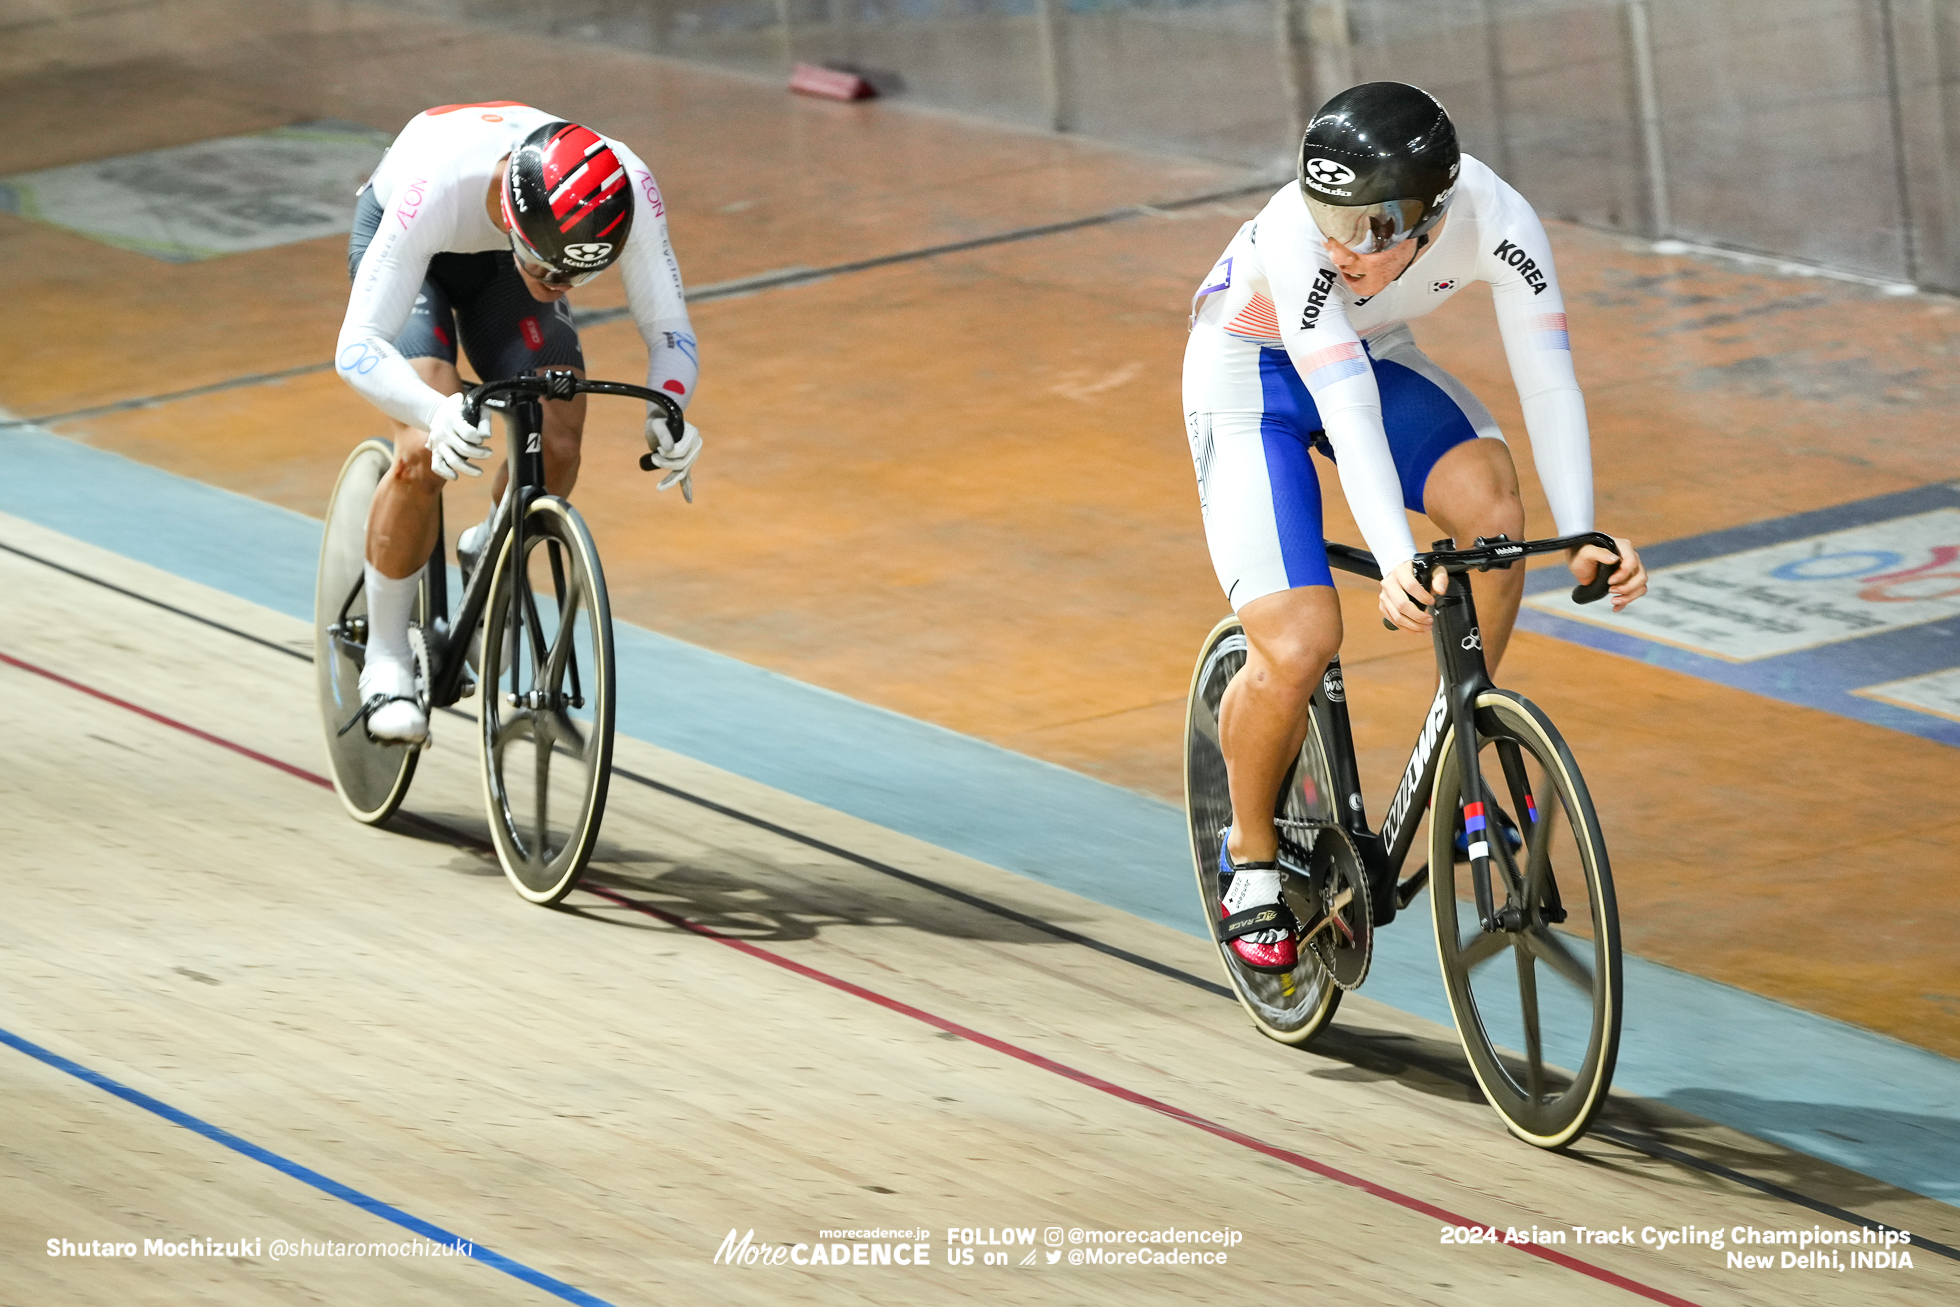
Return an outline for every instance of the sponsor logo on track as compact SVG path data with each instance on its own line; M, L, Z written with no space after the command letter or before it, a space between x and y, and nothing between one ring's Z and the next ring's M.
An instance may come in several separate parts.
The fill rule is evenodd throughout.
M1960 509L1948 507L1657 569L1649 575L1650 593L1625 613L1611 614L1575 606L1563 590L1530 599L1533 608L1682 647L1731 662L1748 662L1850 640L1879 636L1911 626L1960 619ZM1945 670L1936 663L1918 668L1880 663L1890 672ZM1936 657L1951 663L1950 651Z

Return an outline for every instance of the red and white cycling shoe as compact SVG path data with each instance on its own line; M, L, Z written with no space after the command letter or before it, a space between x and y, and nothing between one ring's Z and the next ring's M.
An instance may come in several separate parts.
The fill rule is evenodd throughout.
M1291 972L1298 964L1297 921L1280 893L1281 875L1277 861L1234 862L1229 854L1229 830L1220 850L1221 895L1219 937L1246 968L1267 972Z

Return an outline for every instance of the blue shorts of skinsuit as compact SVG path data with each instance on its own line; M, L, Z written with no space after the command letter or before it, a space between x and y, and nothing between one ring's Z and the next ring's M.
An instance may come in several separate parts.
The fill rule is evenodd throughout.
M1261 432L1282 555L1289 587L1334 584L1325 548L1320 487L1310 450L1316 448L1332 459L1312 397L1284 349L1263 348L1259 359L1264 406ZM1416 368L1379 356L1366 343L1380 395L1389 448L1409 511L1424 512L1423 490L1432 469L1449 450L1480 435L1464 405L1477 402L1462 390L1462 401ZM1425 360L1428 370L1454 382ZM1477 416L1488 424L1488 415L1477 406Z

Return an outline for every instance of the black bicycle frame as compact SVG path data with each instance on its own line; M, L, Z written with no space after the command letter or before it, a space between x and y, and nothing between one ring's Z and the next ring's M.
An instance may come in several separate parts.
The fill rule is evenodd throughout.
M1375 925L1386 925L1427 880L1427 866L1403 883L1398 876L1418 833L1444 740L1453 728L1458 741L1476 741L1475 705L1479 696L1492 689L1467 572L1514 566L1528 555L1566 550L1589 544L1614 551L1612 538L1596 532L1529 543L1479 538L1471 549L1457 550L1453 540L1437 541L1429 553L1415 556L1415 579L1427 590L1437 566L1448 572L1448 590L1434 599L1432 637L1440 674L1438 687L1379 831L1369 829L1359 779L1339 658L1329 664L1319 692L1333 735L1329 767L1346 831L1353 838L1369 872ZM1491 893L1489 843L1482 840L1483 854L1472 858L1471 874L1480 920L1488 930L1500 918ZM1326 546L1332 567L1378 581L1382 575L1371 553L1331 542ZM1464 795L1482 792L1475 747L1459 748ZM1583 604L1604 596L1610 569L1601 564L1593 581L1574 588L1573 597ZM1514 761L1506 755L1507 772Z
M440 531L428 567L431 590L429 643L431 704L438 706L454 704L465 693L465 650L486 606L494 565L508 542L512 558L524 559L524 526L530 506L547 492L543 456L543 399L568 400L583 392L639 398L661 409L676 440L683 434L680 409L670 396L629 384L583 380L568 370L551 371L486 383L470 391L464 417L473 422L484 408L500 409L510 454L511 479L491 518L490 531L453 623L448 620L446 552ZM535 656L542 657L544 637L529 584L514 585L515 618L531 640ZM554 584L562 603L564 586L562 562L554 549L551 560ZM511 659L511 694L519 693L518 659ZM641 458L642 470L653 470L649 456ZM578 697L577 673L574 665L572 695Z

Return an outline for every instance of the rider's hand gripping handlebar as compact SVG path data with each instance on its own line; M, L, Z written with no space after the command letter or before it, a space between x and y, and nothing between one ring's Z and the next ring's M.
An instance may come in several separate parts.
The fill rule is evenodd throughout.
M1618 562L1617 544L1611 537L1599 532L1589 532L1546 540L1514 542L1502 537L1480 538L1466 550L1446 547L1452 542L1439 542L1439 547L1427 553L1419 553L1412 559L1417 582L1427 591L1433 571L1439 567L1450 573L1507 568L1530 555L1572 550L1591 544L1614 554ZM1327 547L1330 563L1335 567L1376 580L1382 579L1380 568L1370 553L1353 547L1330 543ZM1611 569L1604 562L1597 567L1592 580L1574 586L1571 597L1576 604L1594 603L1608 594ZM1393 623L1384 619L1385 629L1396 629Z
M465 418L474 425L485 405L497 405L505 395L527 395L541 399L567 400L578 394L606 394L640 399L660 409L675 442L682 439L685 427L681 408L672 396L649 388L629 384L584 379L567 369L551 369L539 374L521 376L482 384L467 392L464 410ZM646 471L656 470L650 453L639 459L641 468Z

